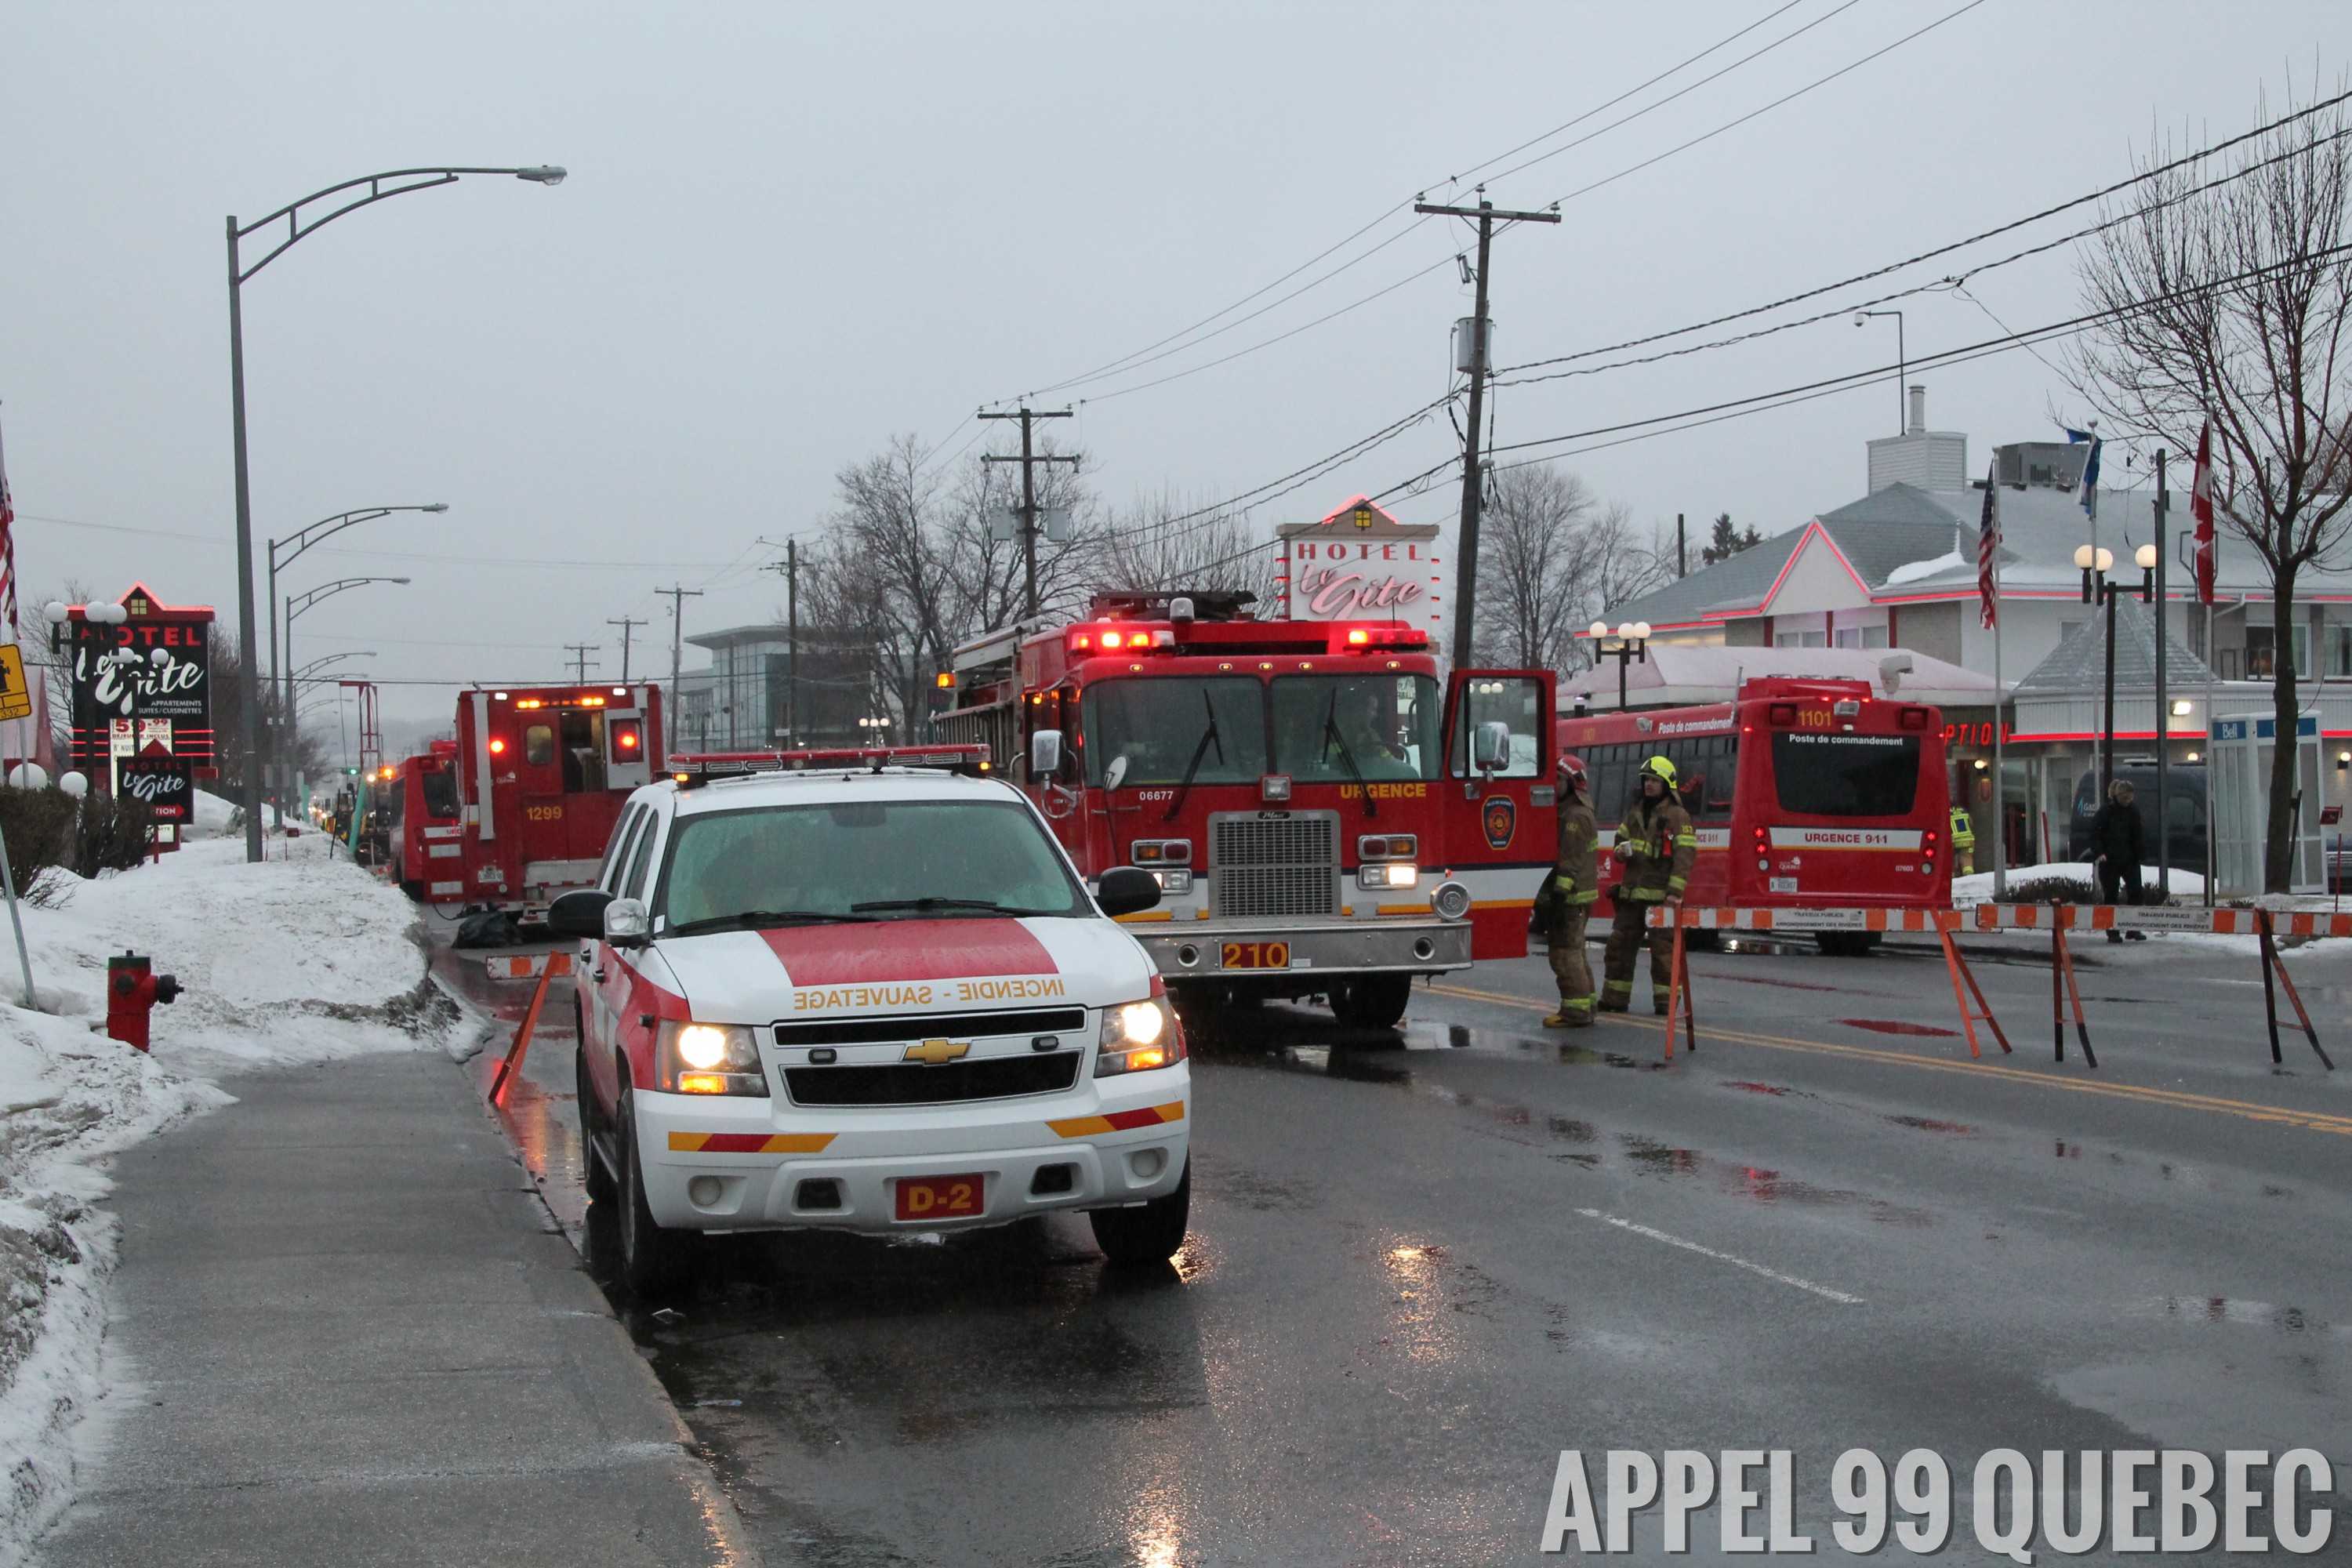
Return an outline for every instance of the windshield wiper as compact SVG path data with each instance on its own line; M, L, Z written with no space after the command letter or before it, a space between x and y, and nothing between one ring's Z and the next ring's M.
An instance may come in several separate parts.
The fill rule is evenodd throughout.
M937 896L923 896L913 898L860 901L851 907L859 913L849 918L858 918L867 912L942 910L970 910L1016 917L1062 914L1068 911L1004 905L993 900Z
M1163 824L1174 821L1211 746L1214 744L1221 767L1225 763L1221 738L1209 692L1204 686L1202 691L1207 723L1167 810L1162 816Z
M866 922L874 917L860 913L803 910L759 910L699 919L671 926L666 933L674 936L723 929L751 929L802 923Z
M1367 819L1377 816L1377 805L1350 748L1336 722L1336 709L1340 690L1335 682L1324 725L1325 746L1324 756L1328 757L1333 745L1337 746L1340 759L1359 790L1364 803Z

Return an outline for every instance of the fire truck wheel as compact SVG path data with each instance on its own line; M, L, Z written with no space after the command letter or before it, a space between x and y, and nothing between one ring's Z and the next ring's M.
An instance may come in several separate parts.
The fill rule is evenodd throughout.
M677 1282L683 1273L686 1237L663 1230L649 1213L638 1164L632 1090L624 1085L615 1114L615 1141L621 1156L619 1237L621 1275L630 1290L640 1297L653 1295Z
M1342 983L1330 993L1331 1006L1339 1021L1354 1028L1392 1028L1402 1017L1410 1000L1411 974L1381 974L1360 976Z
M1112 1268L1137 1268L1164 1264L1181 1249L1189 1226L1190 1162L1173 1192L1139 1206L1091 1211L1088 1216L1097 1243Z
M618 1190L612 1172L597 1152L601 1134L607 1131L598 1111L583 1045L575 1052L576 1104L583 1147L583 1169L586 1194L591 1202L610 1202ZM574 999L575 1021L580 1005Z

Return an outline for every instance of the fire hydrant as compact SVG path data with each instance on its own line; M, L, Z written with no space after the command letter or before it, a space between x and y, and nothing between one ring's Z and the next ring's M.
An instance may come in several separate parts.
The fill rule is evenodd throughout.
M150 959L129 951L108 960L108 1004L107 1034L144 1052L150 1049L149 1030L151 1011L156 1004L172 1004L184 990L173 974L154 975Z

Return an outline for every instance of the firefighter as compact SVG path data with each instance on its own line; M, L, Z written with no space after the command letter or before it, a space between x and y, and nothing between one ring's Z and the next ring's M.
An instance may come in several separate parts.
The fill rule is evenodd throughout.
M1615 915L1604 958L1605 980L1599 1010L1621 1013L1629 1010L1637 954L1645 939L1649 949L1654 1012L1664 1014L1667 1008L1673 935L1667 929L1647 929L1647 912L1655 905L1679 906L1696 857L1696 838L1690 818L1675 795L1675 770L1668 758L1655 754L1643 763L1638 775L1637 795L1627 809L1612 852L1625 868L1613 897Z
M1546 893L1551 915L1547 928L1548 955L1561 997L1559 1009L1542 1021L1548 1028L1591 1027L1596 997L1586 950L1587 921L1598 891L1597 823L1590 800L1587 771L1580 757L1570 754L1560 757L1558 772L1562 793L1559 805L1558 856Z
M1950 806L1949 825L1954 872L1958 875L1969 875L1974 872L1973 854L1975 839L1971 817L1965 805L1957 798Z

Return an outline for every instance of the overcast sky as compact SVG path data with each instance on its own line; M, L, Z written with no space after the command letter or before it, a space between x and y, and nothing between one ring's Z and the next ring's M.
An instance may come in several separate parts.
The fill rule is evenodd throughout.
M770 618L782 599L760 538L823 528L838 468L906 432L955 452L975 405L1082 374L1211 316L1376 219L1385 223L1245 309L1257 309L1399 233L1403 237L1295 300L1171 358L1038 399L1080 410L1062 429L1109 500L1169 488L1203 501L1276 478L1444 394L1464 226L1401 211L1412 198L1470 199L1447 178L1566 122L1751 23L1738 42L1487 173L1587 135L1811 23L1811 30L1636 120L1495 182L1498 205L1538 208L1770 103L1951 12L1965 0L1802 0L1703 4L992 5L100 4L24 0L0 10L0 410L28 605L73 580L110 597L141 575L165 599L236 608L223 227L357 174L433 163L567 165L560 189L483 177L357 212L289 251L245 290L256 538L362 505L446 500L450 513L369 523L303 558L288 586L379 573L415 581L343 594L303 619L293 658L365 647L386 682L554 678L568 641L599 642L593 674L619 674L618 616L642 617L632 673L667 672L670 626L655 584L698 586L687 631ZM1680 326L1894 261L2114 181L2158 133L2192 144L2235 133L2352 57L2352 6L2279 0L2255 7L1986 0L1933 31L1713 139L1565 203L1562 225L1507 232L1493 262L1497 362L1510 364ZM1897 428L1893 375L1859 392L1562 460L1644 521L1726 511L1775 532L1863 492L1864 440ZM1835 320L1736 348L1498 394L1500 442L1573 432L1893 363L1893 322ZM2077 312L2064 252L1983 273L1969 290L1904 301L1913 357ZM1931 426L1966 431L1978 467L1994 442L2047 437L2063 389L2034 357L2014 353L1927 374ZM1456 449L1443 415L1256 514L1266 531L1394 483ZM1109 394L1262 342L1433 266L1424 276L1281 342L1150 390ZM2080 213L1892 280L1924 283L2086 221ZM394 718L446 718L451 687L387 686ZM1444 478L1393 505L1411 522L1451 515Z

